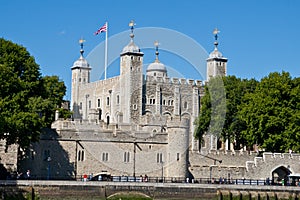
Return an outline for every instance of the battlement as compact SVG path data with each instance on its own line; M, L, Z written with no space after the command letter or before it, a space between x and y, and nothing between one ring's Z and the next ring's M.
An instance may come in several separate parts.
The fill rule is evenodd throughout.
M152 83L150 82L161 83L167 83L177 85L185 85L196 86L201 87L202 86L202 82L201 80L197 80L181 78L174 77L172 78L166 77L162 77L146 76L146 81Z
M97 80L97 81L86 84L82 84L82 88L85 89L83 88L88 88L103 87L113 85L116 83L118 83L120 80L120 76L114 76L116 77L112 77L105 80Z

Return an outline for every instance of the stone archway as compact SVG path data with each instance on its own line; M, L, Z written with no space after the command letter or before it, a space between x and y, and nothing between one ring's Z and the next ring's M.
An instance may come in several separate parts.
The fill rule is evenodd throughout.
M276 168L271 172L272 176L272 184L277 184L281 185L282 184L282 180L284 180L284 184L286 185L288 180L288 175L291 174L291 171L287 168L284 166L280 166Z

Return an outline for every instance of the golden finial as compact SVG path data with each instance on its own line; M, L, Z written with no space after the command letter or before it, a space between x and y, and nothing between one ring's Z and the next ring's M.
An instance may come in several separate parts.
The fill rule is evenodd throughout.
M85 41L82 37L79 41L80 44L83 44Z
M217 35L220 31L216 28L215 28L213 32L214 35Z
M133 28L135 24L134 21L135 20L131 20L129 24L129 27Z

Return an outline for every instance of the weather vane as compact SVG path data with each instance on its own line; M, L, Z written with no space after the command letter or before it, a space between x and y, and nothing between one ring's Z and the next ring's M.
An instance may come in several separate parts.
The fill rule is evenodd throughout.
M215 36L215 40L219 39L218 38L218 33L220 32L216 27L213 32L213 33Z
M130 29L131 27L131 32L130 37L133 38L134 36L133 32L134 28L134 25L136 25L134 22L134 20L131 20L129 24Z
M158 62L159 62L158 58L159 52L158 51L159 41L156 40L154 43L154 44L156 48L156 53L155 51L156 57L155 61Z
M85 41L82 37L79 41L79 43L81 47L82 50L83 48L83 44Z

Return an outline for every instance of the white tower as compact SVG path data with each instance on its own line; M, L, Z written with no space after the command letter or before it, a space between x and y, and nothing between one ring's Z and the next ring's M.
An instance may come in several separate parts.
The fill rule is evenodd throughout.
M222 53L219 51L218 50L218 35L219 31L220 30L216 29L212 32L215 36L215 40L214 44L215 46L214 51L210 53L209 57L207 60L207 80L208 82L211 77L220 76L226 76L227 72L227 61L228 59L223 57Z
M83 44L84 40L80 38L79 42L81 47L80 52L80 58L76 61L74 63L72 67L71 66L72 74L72 87L71 91L72 91L71 103L73 114L73 118L76 119L82 119L84 113L80 113L79 111L82 106L79 102L80 95L79 91L82 84L85 84L90 82L90 71L91 69L87 61L83 56L84 51L83 48ZM87 116L83 117L86 118Z

